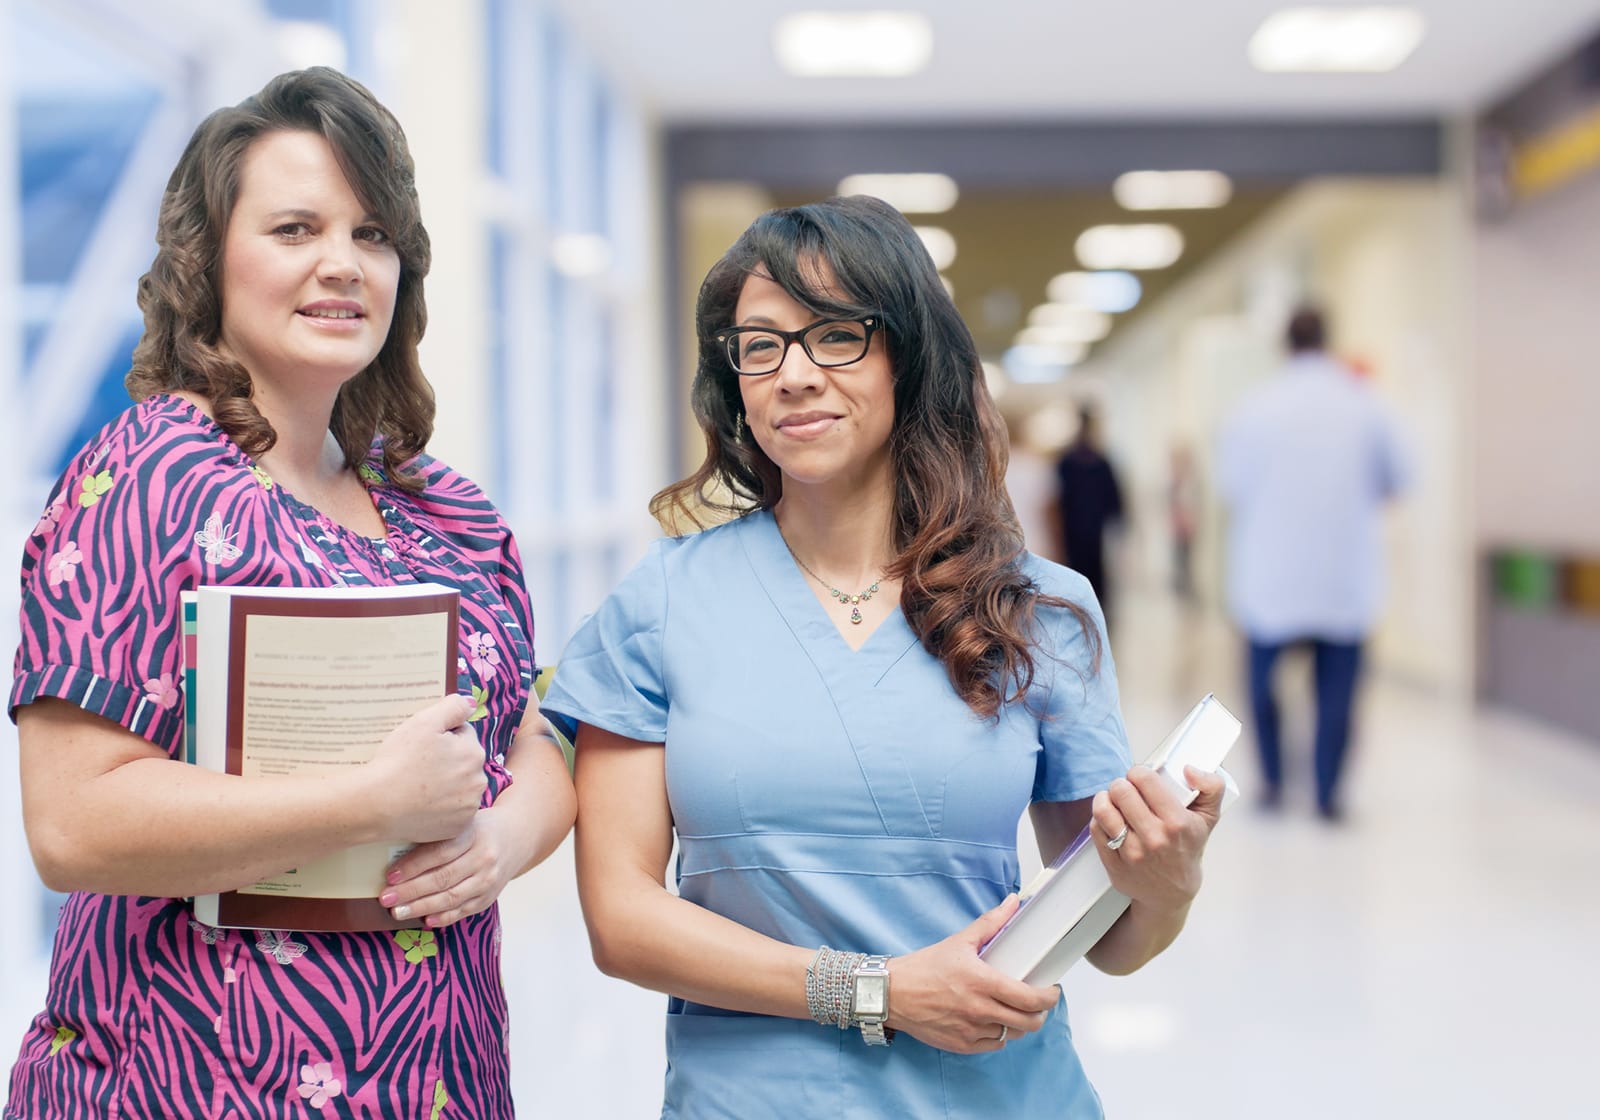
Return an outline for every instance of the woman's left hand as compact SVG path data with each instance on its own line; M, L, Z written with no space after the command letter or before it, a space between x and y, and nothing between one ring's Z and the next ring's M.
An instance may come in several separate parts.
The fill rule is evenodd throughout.
M388 885L378 899L400 921L422 919L428 929L442 928L488 908L511 879L523 870L527 853L514 841L512 823L494 806L480 809L464 831L452 838L418 845L390 866Z
M1184 771L1187 781L1200 794L1186 807L1171 784L1156 771L1139 765L1094 797L1091 823L1101 858L1114 888L1136 902L1157 911L1183 911L1195 897L1201 885L1201 858L1205 844L1220 815L1224 783L1218 775L1189 768ZM1126 833L1116 848L1108 846L1126 827Z

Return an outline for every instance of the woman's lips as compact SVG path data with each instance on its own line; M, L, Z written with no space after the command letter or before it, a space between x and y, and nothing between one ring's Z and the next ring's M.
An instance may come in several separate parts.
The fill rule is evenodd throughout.
M777 422L777 430L785 436L802 439L814 438L828 432L840 418L834 414L811 412L787 417Z

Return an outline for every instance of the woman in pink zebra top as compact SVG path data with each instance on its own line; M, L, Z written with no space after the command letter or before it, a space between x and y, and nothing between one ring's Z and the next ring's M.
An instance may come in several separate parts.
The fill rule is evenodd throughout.
M503 519L475 485L426 454L435 398L417 363L429 253L404 136L394 119L361 85L321 68L278 76L255 96L202 122L172 176L161 207L157 256L138 293L147 326L127 382L135 404L98 434L64 471L25 549L20 649L8 708L19 727L25 825L44 882L71 895L62 912L45 1010L30 1024L12 1074L5 1118L412 1117L434 1120L512 1116L496 896L509 880L546 858L572 826L575 800L562 758L533 697L533 623L517 548ZM387 736L372 761L324 779L227 777L182 763L179 594L198 585L387 585L426 581L460 588L461 695L441 698ZM240 887L353 843L372 840L415 843L392 867L379 902L424 928L349 934L212 929L196 921L187 896Z

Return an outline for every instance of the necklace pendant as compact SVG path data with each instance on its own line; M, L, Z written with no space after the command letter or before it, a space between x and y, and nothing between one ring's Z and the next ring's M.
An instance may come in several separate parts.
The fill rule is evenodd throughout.
M858 607L853 607L850 618L851 623L858 625L862 623L863 617Z

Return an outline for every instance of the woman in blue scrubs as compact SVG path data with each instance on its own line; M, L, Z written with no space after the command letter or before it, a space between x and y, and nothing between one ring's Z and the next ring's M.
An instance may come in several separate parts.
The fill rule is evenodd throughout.
M754 223L705 279L697 309L699 360L692 401L709 449L700 470L657 496L651 508L669 528L716 519L724 523L658 542L581 629L563 655L543 709L577 730L578 880L596 961L605 972L669 994L664 1117L1100 1117L1102 1108L1076 1057L1062 993L1006 978L977 954L1016 908L1018 816L1028 808L1047 861L1088 821L1114 885L1134 901L1088 959L1115 974L1138 969L1177 936L1200 882L1200 855L1218 813L1220 782L1191 774L1202 795L1187 809L1129 755L1100 608L1080 575L1028 553L1004 489L1005 441L972 341L911 225L886 203L858 196L768 213ZM676 894L663 885L676 839Z

